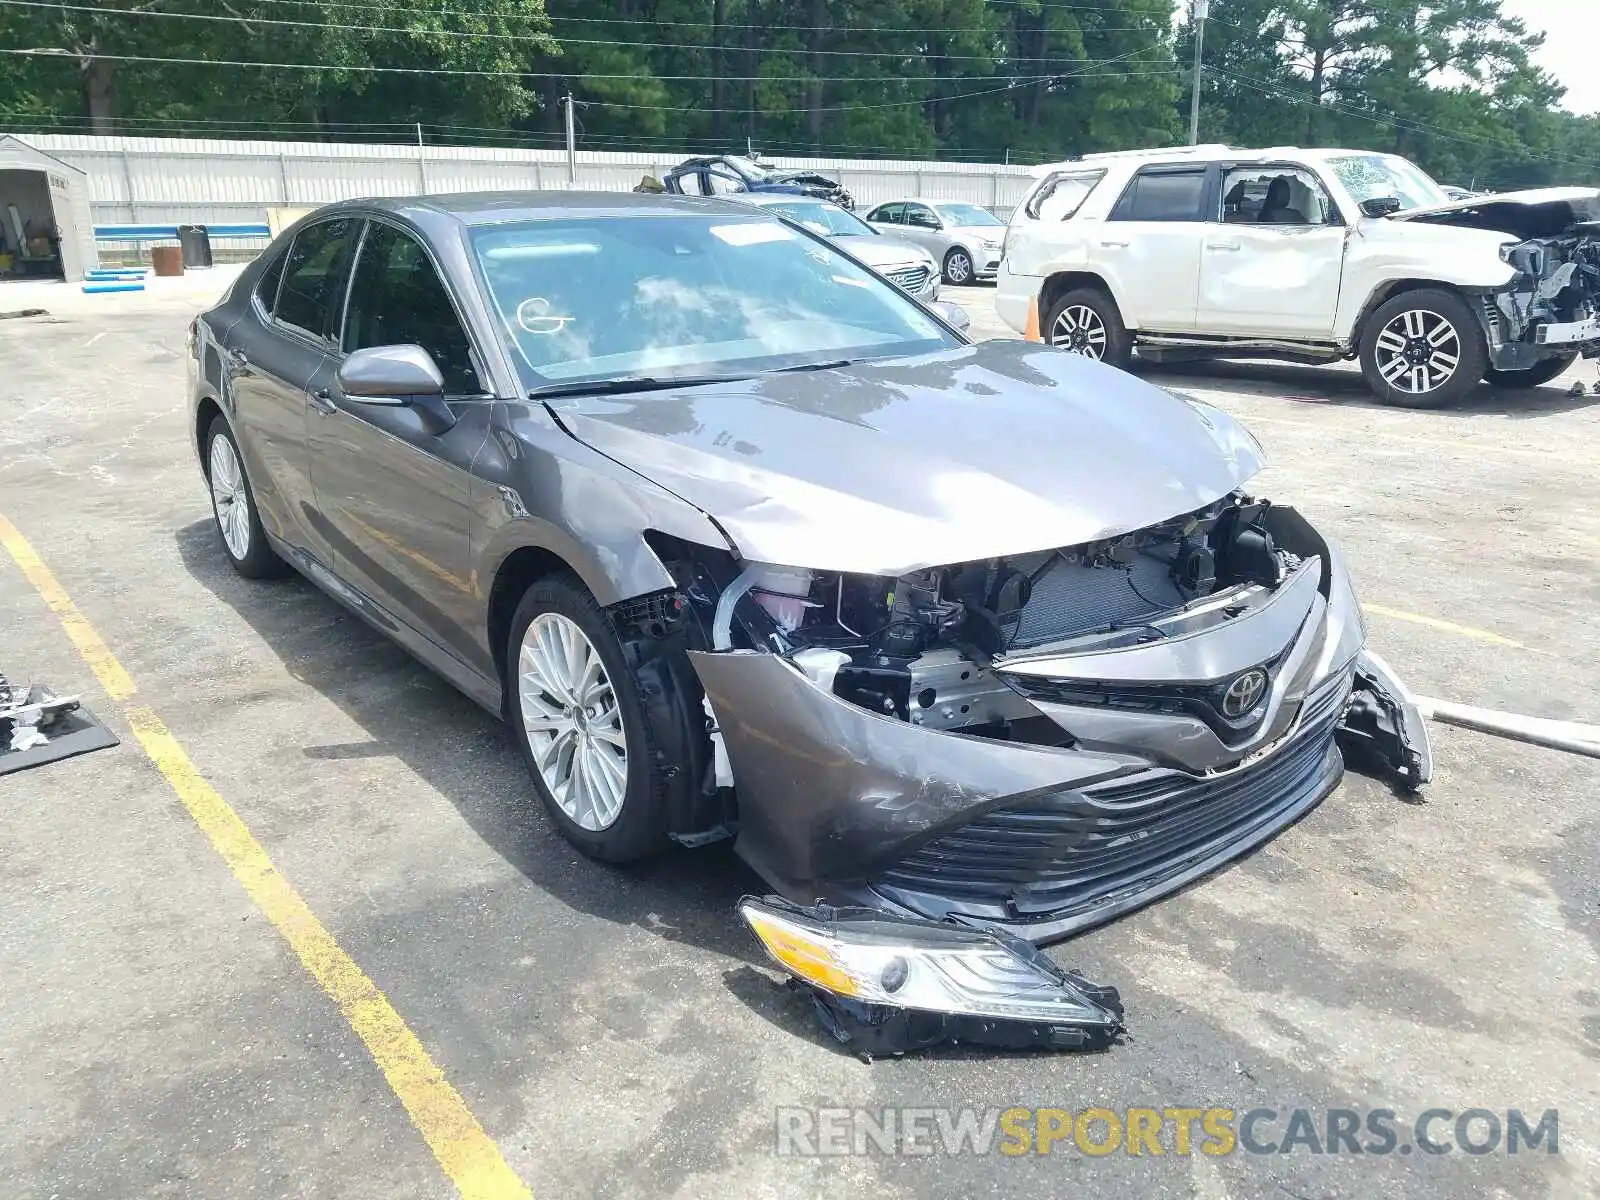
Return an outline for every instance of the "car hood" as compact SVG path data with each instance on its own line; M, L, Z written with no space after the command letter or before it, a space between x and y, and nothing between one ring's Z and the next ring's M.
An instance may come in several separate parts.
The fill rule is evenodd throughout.
M893 237L862 234L835 235L829 239L845 251L870 267L879 268L912 264L925 264L931 261L930 256L921 247Z
M1071 545L1121 534L1195 509L1222 497L1258 472L1264 461L1258 442L1221 410L1179 397L1106 365L1035 343L999 339L924 356L817 371L769 374L743 381L620 397L565 397L546 401L555 416L576 439L668 489L718 522L745 559L811 568L895 576L921 568Z
M1438 205L1406 210L1393 214L1389 219L1396 221L1414 221L1498 231L1525 238L1557 236L1581 224L1600 223L1600 188L1555 187L1473 197Z

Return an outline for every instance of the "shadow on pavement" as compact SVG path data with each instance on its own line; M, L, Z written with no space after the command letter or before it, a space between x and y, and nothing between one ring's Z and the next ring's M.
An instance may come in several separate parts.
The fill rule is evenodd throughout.
M1514 389L1481 385L1458 404L1440 409L1407 409L1380 404L1369 391L1360 373L1354 370L1273 362L1221 360L1158 364L1136 360L1132 371L1151 382L1163 385L1197 384L1267 395L1304 403L1324 403L1389 412L1415 412L1447 424L1453 417L1495 415L1518 419L1530 419L1600 406L1600 395L1594 394L1584 366L1543 387ZM1585 395L1575 396L1569 393L1575 376L1585 383Z
M507 727L298 575L263 583L240 578L225 559L210 519L178 529L174 537L189 575L248 622L297 680L319 693L370 735L371 742L303 747L306 757L334 761L394 756L455 807L478 836L536 887L573 910L755 963L762 960L761 951L733 909L740 895L767 889L724 842L697 850L675 849L640 863L616 866L585 859L561 837L542 809Z

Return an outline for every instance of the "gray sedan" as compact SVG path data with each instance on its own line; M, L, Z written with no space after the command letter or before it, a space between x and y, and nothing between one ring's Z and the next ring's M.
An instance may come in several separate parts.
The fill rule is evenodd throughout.
M866 220L881 231L918 243L935 255L942 266L944 281L952 285L966 285L978 281L992 281L997 277L1006 224L984 208L966 202L905 199L878 204L866 214Z
M586 854L613 862L723 838L790 900L866 904L882 912L997 925L1038 941L1064 936L1178 888L1297 819L1338 784L1341 728L1414 787L1429 777L1429 752L1415 706L1366 641L1344 560L1293 508L1256 499L1243 489L1263 463L1260 445L1227 414L1056 347L1002 340L971 344L941 317L805 229L720 200L557 191L355 201L321 208L281 235L192 328L190 425L227 560L248 578L296 569L509 724L549 823Z

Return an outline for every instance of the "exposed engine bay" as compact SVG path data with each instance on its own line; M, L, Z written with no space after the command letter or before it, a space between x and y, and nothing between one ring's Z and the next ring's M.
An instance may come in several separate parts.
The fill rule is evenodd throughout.
M1454 225L1500 232L1523 240L1502 248L1501 257L1519 273L1510 286L1484 297L1483 315L1494 367L1518 370L1556 354L1600 355L1600 201L1564 200L1530 204L1485 198L1480 205L1414 217L1419 222Z
M737 605L747 643L787 656L817 685L861 708L923 726L1015 740L1061 741L1062 736L995 667L1046 654L1114 650L1214 627L1245 614L1266 600L1303 559L1276 544L1266 518L1271 504L1237 492L1204 508L1119 537L1055 550L928 569L896 578L833 574L773 567L752 566L721 594L713 640L718 649L736 646L733 606Z

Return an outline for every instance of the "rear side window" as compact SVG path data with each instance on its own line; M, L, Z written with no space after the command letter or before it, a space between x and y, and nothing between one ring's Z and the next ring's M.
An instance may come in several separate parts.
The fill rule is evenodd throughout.
M1025 208L1026 216L1045 221L1066 220L1075 214L1104 176L1104 171L1083 174L1057 174L1047 177L1030 198Z
M282 282L274 315L277 320L319 337L326 337L333 328L332 316L342 294L342 287L358 221L347 218L322 222L309 227L298 234L284 262Z
M1121 197L1110 219L1125 221L1201 221L1206 177L1205 170L1145 172L1135 178Z
M280 254L264 273L256 286L255 294L264 311L270 315L273 310L287 254Z

